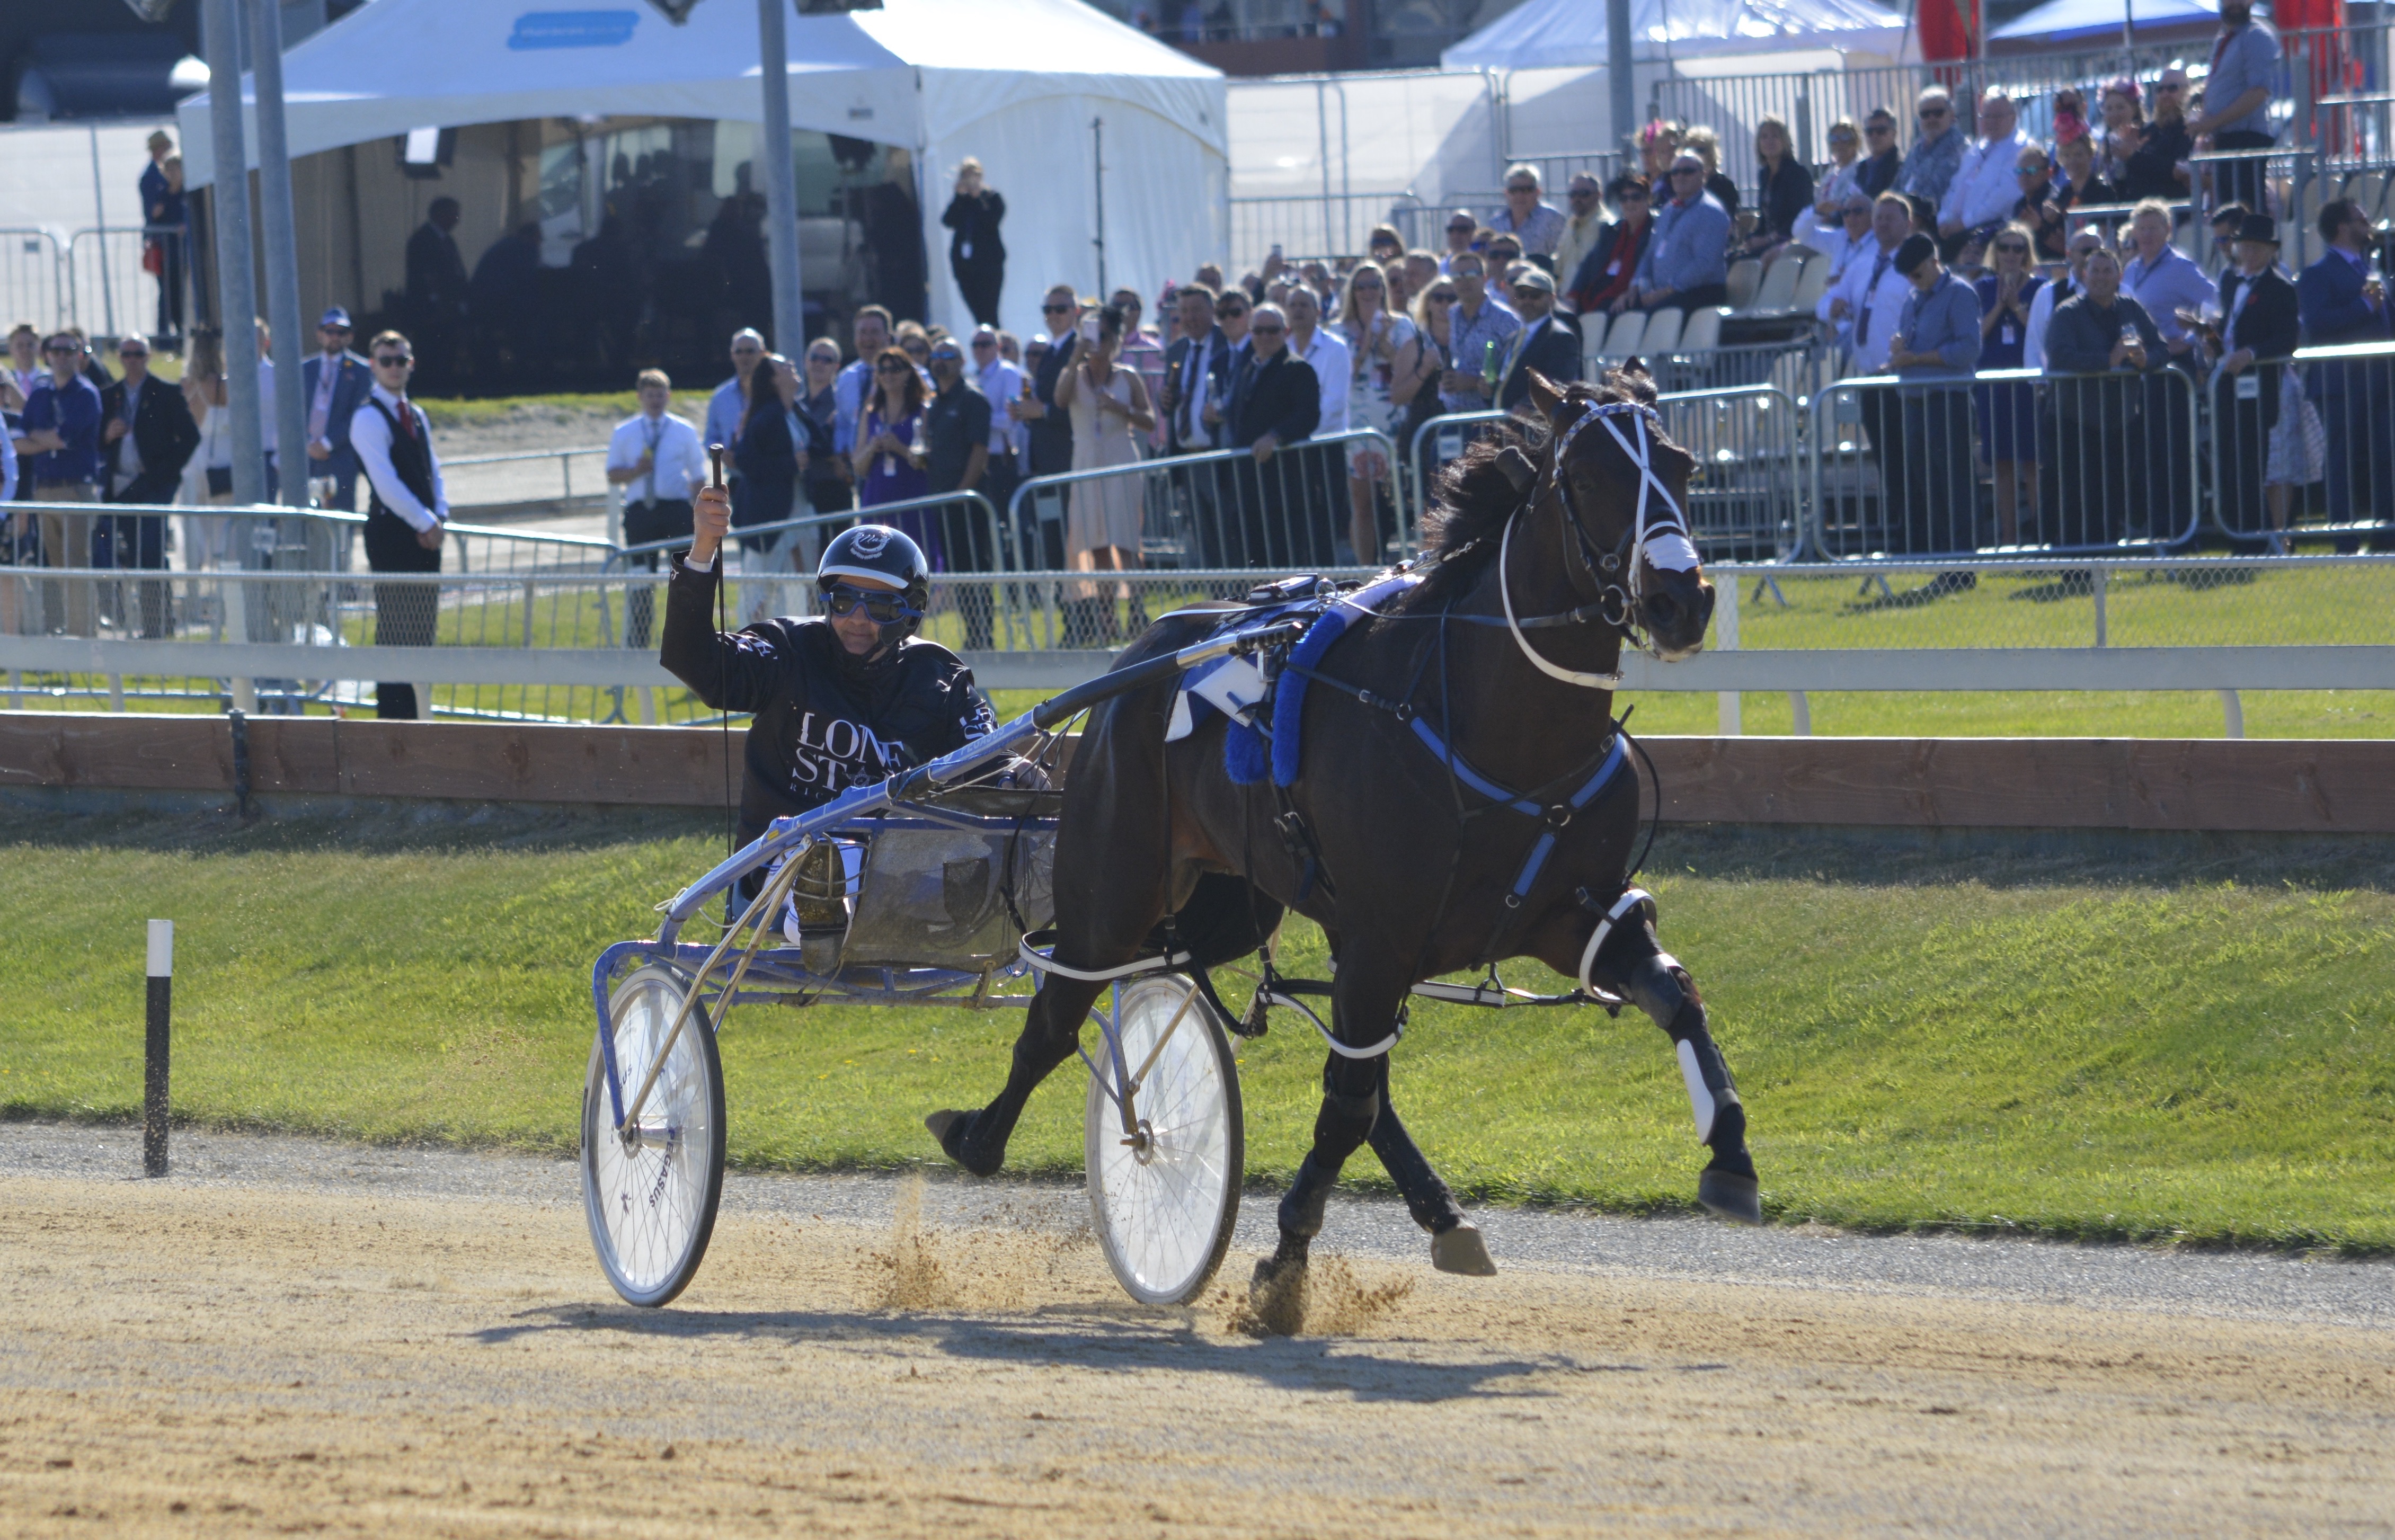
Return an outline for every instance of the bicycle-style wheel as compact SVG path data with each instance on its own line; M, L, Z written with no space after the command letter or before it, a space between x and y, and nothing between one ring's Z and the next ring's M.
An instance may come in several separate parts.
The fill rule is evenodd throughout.
M672 1300L687 1286L703 1257L717 1213L725 1165L725 1099L718 1046L703 1005L695 1005L666 1056L637 1121L624 1135L616 1131L602 1047L594 1041L583 1096L580 1162L587 1219L600 1262L619 1296L633 1305L657 1308ZM621 1093L628 1106L646 1078L683 1003L684 985L664 967L640 968L616 988L609 1002Z
M1223 1259L1233 1232L1244 1170L1243 1113L1233 1054L1223 1026L1188 979L1150 976L1123 988L1117 1025L1126 1069L1138 1079L1132 1099L1138 1134L1127 1138L1113 1097L1114 1067L1103 1057L1087 1096L1085 1131L1086 1173L1094 1229L1110 1267L1125 1290L1143 1304L1184 1304L1200 1295Z

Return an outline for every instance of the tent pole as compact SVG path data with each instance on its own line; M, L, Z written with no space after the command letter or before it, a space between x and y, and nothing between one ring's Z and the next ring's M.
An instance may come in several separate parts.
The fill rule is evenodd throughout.
M277 429L281 500L287 506L305 508L309 500L306 410L302 376L303 349L298 298L293 191L288 154L282 68L281 0L252 0L251 38L259 153L259 220L264 245L268 320L274 335L275 400L260 407L272 412Z
M762 105L763 172L766 196L768 252L772 279L774 347L787 358L801 358L806 346L791 138L785 0L759 0L759 25Z
M1092 124L1095 169L1095 235L1093 239L1097 267L1097 298L1101 305L1106 303L1110 293L1106 283L1104 201L1103 117L1093 117Z
M210 69L210 125L214 168L211 198L228 401L233 441L232 473L233 499L236 505L252 506L265 501L258 375L253 326L257 309L246 153L242 115L242 54L238 0L205 0L204 43Z
M1631 0L1607 0L1609 92L1614 139L1626 158L1632 139L1638 128L1635 89Z

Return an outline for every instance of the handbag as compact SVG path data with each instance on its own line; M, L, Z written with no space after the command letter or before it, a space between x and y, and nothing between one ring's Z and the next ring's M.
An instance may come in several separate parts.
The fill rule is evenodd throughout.
M210 495L224 495L232 492L232 467L210 467L205 469L207 490Z
M165 268L163 242L152 240L144 243L140 265L143 271L153 276L163 275Z

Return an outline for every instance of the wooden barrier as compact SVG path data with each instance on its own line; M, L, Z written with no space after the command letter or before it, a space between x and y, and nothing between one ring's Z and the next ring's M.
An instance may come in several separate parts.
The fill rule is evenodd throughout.
M1667 822L2395 834L2395 742L2361 740L1848 739L1740 737L1645 739L1663 789ZM725 798L725 735L714 729L404 722L261 717L245 722L251 794L720 808ZM154 715L0 713L0 788L64 787L235 795L234 747L229 718Z

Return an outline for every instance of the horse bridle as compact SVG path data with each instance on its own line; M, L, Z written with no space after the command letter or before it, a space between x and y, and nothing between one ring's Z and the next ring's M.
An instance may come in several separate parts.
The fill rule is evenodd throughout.
M1598 590L1594 603L1558 616L1536 617L1530 624L1579 624L1594 617L1612 626L1643 652L1657 652L1636 622L1644 594L1643 570L1649 563L1670 571L1692 571L1700 564L1683 507L1652 468L1653 439L1661 434L1661 415L1642 401L1618 401L1592 405L1560 434L1542 482L1506 520L1499 555L1500 591L1508 629L1528 661L1548 677L1581 687L1608 691L1619 690L1623 675L1564 669L1533 650L1511 602L1509 572L1510 538L1515 522L1553 496L1558 500L1574 541L1569 548ZM1635 517L1611 552L1599 552L1579 516L1563 467L1575 439L1593 423L1602 423L1640 473ZM1615 424L1619 416L1633 420L1635 442ZM1654 497L1659 494L1667 513L1649 521Z

